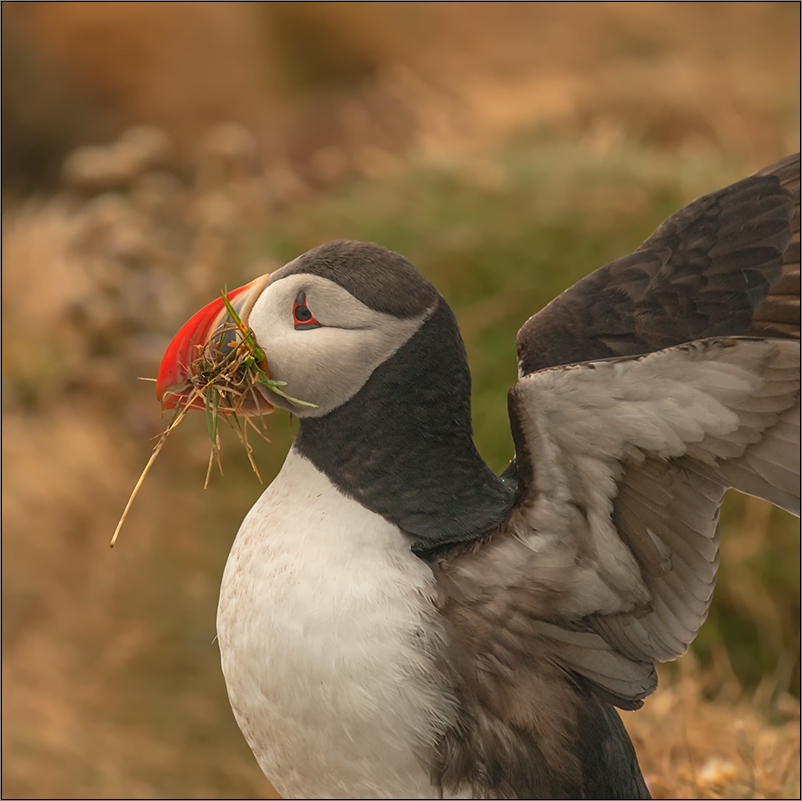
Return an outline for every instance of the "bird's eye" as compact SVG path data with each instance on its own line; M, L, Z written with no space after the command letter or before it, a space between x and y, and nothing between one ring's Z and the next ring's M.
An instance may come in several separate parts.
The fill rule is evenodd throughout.
M317 328L322 326L314 317L306 304L306 300L305 293L299 293L295 300L293 308L293 316L294 326L296 330L301 330Z

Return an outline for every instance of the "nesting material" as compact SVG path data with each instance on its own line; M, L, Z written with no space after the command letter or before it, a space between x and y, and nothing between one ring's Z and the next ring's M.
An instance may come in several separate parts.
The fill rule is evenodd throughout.
M267 441L267 436L253 423L253 417L272 413L276 407L267 400L267 391L281 396L297 405L315 408L315 404L290 397L280 388L287 383L270 378L268 365L262 349L257 345L253 332L242 320L228 299L226 291L222 290L221 295L231 321L220 327L205 344L196 346L198 352L192 363L190 385L167 395L180 396L174 419L159 437L153 451L130 496L110 542L110 548L114 546L132 504L145 478L169 436L190 409L205 409L211 449L204 487L208 486L212 465L216 460L222 473L218 424L221 413L235 429L244 447L253 471L261 483L261 477L252 455L252 448L248 440L249 426Z

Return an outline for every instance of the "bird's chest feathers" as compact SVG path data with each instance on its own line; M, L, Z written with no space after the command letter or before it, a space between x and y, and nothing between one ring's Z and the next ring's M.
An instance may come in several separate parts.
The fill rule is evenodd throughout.
M401 789L416 771L430 788L419 762L451 716L449 696L436 669L435 658L443 639L433 601L436 589L430 569L410 552L408 543L398 529L342 494L308 461L291 450L283 470L245 519L232 549L224 575L218 614L218 631L223 667L231 702L240 725L266 774L283 794L316 794L308 782L320 779L319 795L355 794L357 785L365 792L386 791L388 774L397 773ZM347 781L348 787L332 786L336 776Z

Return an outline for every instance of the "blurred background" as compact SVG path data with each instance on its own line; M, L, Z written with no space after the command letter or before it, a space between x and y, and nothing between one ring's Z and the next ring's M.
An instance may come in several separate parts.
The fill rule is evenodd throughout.
M107 543L163 423L151 383L171 334L225 285L232 288L331 238L365 239L402 252L437 285L458 313L473 372L476 439L485 460L500 470L512 454L505 395L515 376L514 333L528 316L592 269L631 251L669 214L695 197L733 182L799 148L799 5L795 3L20 3L2 4L3 662L2 795L7 798L259 798L273 795L237 729L226 698L214 637L217 593L226 556L241 519L262 490L233 432L223 431L223 466L203 491L209 443L203 414L185 421L166 445L135 503L115 550ZM653 793L659 797L799 797L799 521L750 498L729 497L723 514L721 573L712 611L690 654L661 671L661 686L641 712L624 714ZM256 461L267 483L279 469L294 432L287 417L277 413L265 422L271 443L257 446Z

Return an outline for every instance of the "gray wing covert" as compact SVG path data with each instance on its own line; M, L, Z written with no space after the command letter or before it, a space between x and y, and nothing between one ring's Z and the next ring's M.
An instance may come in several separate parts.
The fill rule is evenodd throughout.
M799 342L728 337L700 341L641 356L599 361L543 370L520 379L511 390L509 403L519 472L518 498L507 521L489 537L448 557L443 584L463 631L470 629L471 651L490 661L489 670L513 662L520 673L546 659L591 682L607 699L630 708L654 689L653 661L673 659L684 652L706 617L718 566L718 513L727 486L753 491L794 513L799 514Z

